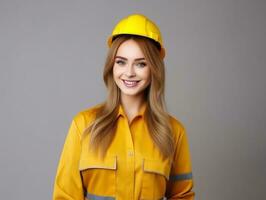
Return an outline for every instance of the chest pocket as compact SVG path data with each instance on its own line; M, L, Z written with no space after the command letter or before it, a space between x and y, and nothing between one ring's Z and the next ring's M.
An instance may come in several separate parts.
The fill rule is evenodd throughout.
M89 157L82 156L79 165L80 175L81 173L82 178L85 196L88 199L100 199L104 197L110 199L115 199L116 193L116 189L117 185L116 182L117 162L117 158L116 156L112 156L106 157L102 160L96 157L92 156L87 156Z
M142 168L143 170L143 175L141 191L141 200L156 200L163 199L165 195L166 188L167 182L169 179L170 172L171 168L171 164L168 160L164 161L160 160L156 160L144 159Z

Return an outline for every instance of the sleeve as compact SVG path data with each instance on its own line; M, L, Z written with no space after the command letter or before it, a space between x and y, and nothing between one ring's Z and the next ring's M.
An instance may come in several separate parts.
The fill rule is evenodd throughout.
M193 187L193 183L192 170L190 154L188 140L185 129L186 128L182 127L182 130L179 138L177 142L176 149L174 155L173 162L168 183L167 184L166 195L167 199L176 200L194 200L195 194L192 189Z
M81 135L79 130L74 119L73 119L69 128L61 154L55 178L54 185L53 196L53 200L84 200L82 179L78 167L81 149L81 143L80 138Z

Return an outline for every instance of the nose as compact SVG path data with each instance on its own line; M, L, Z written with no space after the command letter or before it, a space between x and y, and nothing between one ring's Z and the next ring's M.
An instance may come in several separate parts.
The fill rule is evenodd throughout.
M126 75L128 77L134 77L136 75L135 72L134 65L133 64L129 64L126 68L125 76Z

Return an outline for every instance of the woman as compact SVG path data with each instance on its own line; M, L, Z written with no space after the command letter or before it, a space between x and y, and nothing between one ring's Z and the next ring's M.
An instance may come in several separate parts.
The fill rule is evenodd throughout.
M160 32L156 25L144 15L136 14L125 17L117 24L108 40L109 50L105 65L103 76L108 92L107 101L82 111L75 115L70 126L61 155L55 180L53 200L78 200L82 199L109 200L166 199L194 199L193 185L189 147L184 126L175 118L167 113L164 98L164 89L165 75L163 58L165 53Z

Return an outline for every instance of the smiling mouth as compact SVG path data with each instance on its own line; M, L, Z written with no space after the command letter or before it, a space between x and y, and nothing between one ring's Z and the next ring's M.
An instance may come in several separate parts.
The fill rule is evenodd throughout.
M122 79L123 82L126 87L134 87L138 85L138 82L140 82L140 80L124 80Z

